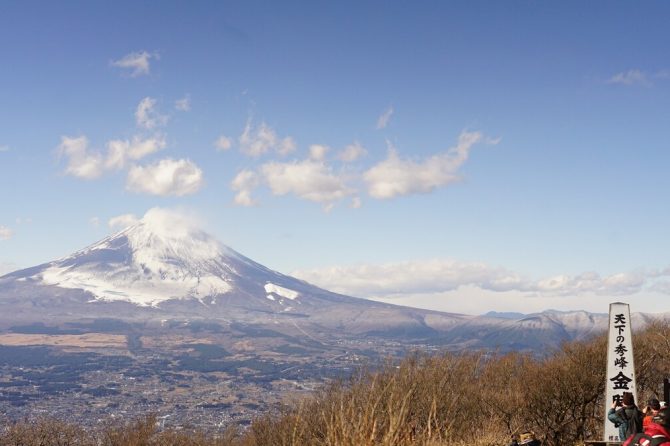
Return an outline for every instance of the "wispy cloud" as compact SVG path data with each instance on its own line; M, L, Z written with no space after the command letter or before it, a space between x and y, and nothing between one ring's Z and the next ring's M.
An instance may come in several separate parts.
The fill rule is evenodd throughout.
M241 206L248 207L256 205L257 201L252 198L252 193L259 184L260 180L258 174L250 170L245 169L239 172L235 177L231 183L231 189L236 192L234 199L234 204Z
M128 173L126 184L126 188L132 192L163 196L180 196L189 195L197 192L202 187L204 183L202 170L192 161L183 159L177 160L169 159L165 159L151 165L143 166L132 166Z
M264 122L254 127L250 118L239 138L239 144L241 152L248 156L256 158L271 151L273 151L281 155L286 155L292 152L296 149L295 141L290 137L279 138L274 130Z
M140 220L133 214L124 214L117 216L113 217L108 220L108 225L110 229L118 231L122 230L137 223Z
M480 142L497 143L497 141L486 139L482 133L463 131L459 136L457 145L442 153L429 157L424 160L402 159L398 154L395 148L390 147L387 159L375 165L363 174L363 179L367 183L369 196L380 199L387 199L412 194L423 194L431 192L436 188L445 186L460 179L459 168L465 163L473 146Z
M190 95L186 95L186 96L180 99L175 101L175 108L176 110L186 112L191 110L191 102Z
M14 233L9 227L0 225L0 241L10 239L13 235Z
M232 140L224 135L221 135L214 143L215 148L220 151L225 151L229 150L232 146Z
M89 218L89 222L91 225L92 226L96 228L99 227L100 223L100 218L96 216Z
M645 73L638 69L632 69L627 71L618 73L614 75L607 80L607 83L613 84L628 85L626 86L637 85L650 86L651 82L648 77Z
M148 53L147 51L131 52L120 59L110 62L111 65L120 68L130 70L129 75L132 77L136 77L150 74L150 59L158 60L160 56L156 53Z
M0 152L8 152L10 149L11 148L7 145L0 145Z
M146 97L141 100L136 109L135 116L137 126L149 130L166 125L169 118L165 115L160 114L156 109L157 100L150 97Z
M324 145L318 144L314 144L309 146L309 158L314 161L324 161L327 153L330 149L329 147Z
M392 106L388 108L378 117L376 127L378 129L382 129L386 128L390 121L391 117L394 112L394 108Z
M532 296L545 296L562 297L586 295L617 296L633 295L647 288L656 287L655 291L670 293L670 288L655 285L658 274L654 272L635 272L621 273L604 276L594 272L586 272L576 275L559 275L536 280L532 280L516 272L482 263L462 262L451 260L428 260L374 265L373 264L295 271L292 275L330 290L353 296L381 298L408 297L448 292L468 287L495 292L517 292Z
M354 141L353 143L346 146L343 150L339 152L337 156L341 161L348 162L353 162L366 155L367 151L358 141Z

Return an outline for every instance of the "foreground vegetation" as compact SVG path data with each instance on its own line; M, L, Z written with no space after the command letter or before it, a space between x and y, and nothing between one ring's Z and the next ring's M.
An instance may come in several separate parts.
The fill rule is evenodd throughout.
M334 383L318 392L311 398L295 404L281 413L269 414L257 420L244 432L230 429L213 438L194 432L157 431L155 420L150 416L129 426L110 426L93 433L53 420L34 420L11 424L0 430L0 446L151 446L155 445L196 446L378 446L507 445L512 434L531 429L548 446L578 445L587 439L598 439L602 437L605 383L606 337L601 336L590 341L569 343L542 359L520 354L447 354L431 357L415 354L396 365L391 363L374 372L362 371L348 381ZM635 335L634 346L639 400L662 395L662 382L670 368L670 323L656 323Z

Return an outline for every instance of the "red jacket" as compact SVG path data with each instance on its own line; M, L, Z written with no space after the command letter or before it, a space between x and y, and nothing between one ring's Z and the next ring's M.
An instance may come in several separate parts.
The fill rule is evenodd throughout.
M658 412L659 411L652 410L648 412L647 413L643 419L643 430L646 430L653 421L654 416L656 416Z
M660 425L655 423L651 423L643 432L651 437L659 435L667 437L665 441L658 446L670 446L670 431L664 427ZM632 446L635 435L633 435L626 440L623 444L623 446ZM640 445L645 445L644 441L648 440L643 439Z

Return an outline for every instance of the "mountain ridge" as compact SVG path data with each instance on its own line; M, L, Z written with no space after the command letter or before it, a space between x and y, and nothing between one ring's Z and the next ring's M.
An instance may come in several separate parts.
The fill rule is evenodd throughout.
M0 302L5 314L14 319L43 321L82 318L113 317L126 320L149 319L211 319L231 323L240 323L297 329L312 336L378 336L394 338L404 342L414 339L423 339L452 349L475 348L539 349L568 340L584 339L606 329L607 313L565 312L553 310L530 314L493 312L478 316L450 313L399 306L333 293L296 278L276 272L248 258L210 236L183 217L160 209L152 209L137 223L69 255L34 267L18 270L0 277ZM643 326L655 318L670 319L670 313L655 315L633 313L633 325Z

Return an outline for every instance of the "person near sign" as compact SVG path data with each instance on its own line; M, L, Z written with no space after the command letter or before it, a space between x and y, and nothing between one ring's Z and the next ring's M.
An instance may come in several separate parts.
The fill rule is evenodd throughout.
M633 394L629 392L624 392L621 402L615 401L608 412L608 419L618 427L619 431L619 439L623 440L634 434L642 432L643 420L643 413L637 408Z
M649 425L645 428L644 433L642 433L630 436L623 444L623 446L632 446L636 445L651 446L670 446L670 408L664 407L658 412Z
M655 398L652 398L647 406L643 411L644 415L643 424L643 428L645 429L652 423L653 419L658 413L661 408L661 405L659 400Z

